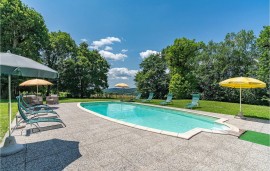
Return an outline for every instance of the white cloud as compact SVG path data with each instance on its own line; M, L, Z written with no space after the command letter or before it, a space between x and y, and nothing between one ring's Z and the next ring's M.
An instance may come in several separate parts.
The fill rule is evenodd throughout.
M125 80L131 77L134 77L138 71L139 70L130 70L127 68L112 68L110 69L108 74L109 78L114 79L121 79Z
M148 57L153 54L159 54L159 52L151 50L147 50L145 51L140 53L141 58L143 59Z
M83 42L87 42L88 40L84 38L82 38L81 41Z
M123 59L127 57L127 55L125 54L119 53L115 54L111 52L105 50L101 50L100 52L99 50L100 55L107 59L116 60L125 60Z
M94 49L98 49L103 46L108 45L110 45L114 43L115 42L121 42L121 40L119 38L115 37L106 37L108 38L101 39L97 41L93 41L90 47L90 48Z
M107 46L103 49L106 51L110 51L114 49L113 48L109 46Z
M122 49L121 52L123 53L125 53L129 50L125 49Z

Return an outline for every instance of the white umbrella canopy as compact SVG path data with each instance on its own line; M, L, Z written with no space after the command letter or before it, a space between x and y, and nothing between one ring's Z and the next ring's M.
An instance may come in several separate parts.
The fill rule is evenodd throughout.
M17 75L26 77L47 78L57 78L58 76L58 72L48 67L30 59L25 57L10 53L0 53L0 69L1 75L8 75L8 81L9 101L8 105L9 113L9 135L5 140L4 146L1 148L0 153L1 156L7 156L16 153L20 151L24 148L22 144L17 144L14 136L11 136L11 75Z

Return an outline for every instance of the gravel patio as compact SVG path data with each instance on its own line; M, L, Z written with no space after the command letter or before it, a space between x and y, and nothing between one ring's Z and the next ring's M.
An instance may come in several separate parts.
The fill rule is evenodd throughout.
M54 106L56 110L68 127L63 128L58 125L53 129L32 133L26 130L31 128L29 127L17 130L12 134L16 137L17 143L25 144L25 150L16 154L6 157L0 157L1 163L0 170L91 170L98 171L106 170L110 171L115 170L145 170L149 171L154 170L192 170L196 171L201 170L209 171L214 170L240 170L245 171L252 170L265 171L270 168L270 148L266 146L256 144L241 140L234 136L208 133L200 133L189 140L149 132L111 122L88 113L78 108L76 103L64 103ZM218 117L229 118L228 123L236 126L241 129L247 129L270 134L270 127L269 120L251 119L246 120L236 119L232 116L226 115L217 115ZM41 123L40 127L52 128L47 126L54 124L45 124Z

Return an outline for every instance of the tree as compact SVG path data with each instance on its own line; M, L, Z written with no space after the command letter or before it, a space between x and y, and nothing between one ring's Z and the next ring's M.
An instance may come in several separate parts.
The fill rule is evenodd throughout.
M59 31L57 32L50 32L49 35L49 43L43 53L44 63L48 66L58 71L62 69L62 65L63 61L69 58L73 58L77 55L76 54L77 47L75 42L68 33Z
M154 92L156 98L163 98L168 92L169 75L166 72L167 66L163 55L158 54L154 54L144 59L140 65L141 71L140 71L136 74L135 79L136 85L139 91L140 91L144 94L148 94L150 92Z
M194 91L196 91L196 82L195 77L193 72L194 70L195 62L196 64L195 58L198 54L200 50L201 46L202 43L198 42L195 42L195 40L190 40L186 38L180 38L182 39L177 39L175 40L173 45L169 46L163 50L164 55L165 53L165 58L168 64L170 71L171 77L169 89L175 96L177 98L185 98L190 97L190 94Z
M41 61L40 58L40 51L45 47L48 42L48 31L45 24L43 17L33 9L28 7L19 0L11 0L13 1L5 0L1 0L0 4L1 18L0 22L1 32L0 31L1 39L0 44L1 52L5 52L9 50L13 53L22 55L28 57L37 61Z
M267 89L261 90L259 90L261 97L263 97L262 99L265 103L269 105L270 101L270 90L269 92L270 86L270 50L269 52L270 46L270 26L265 26L263 30L261 31L258 39L257 40L257 44L259 51L259 60L257 74L259 79L267 83Z
M245 76L248 77L256 77L257 64L257 59L258 53L255 41L256 39L253 32L249 31L242 30L237 33L230 33L226 35L224 41L217 43L210 41L207 45L203 46L203 48L196 60L198 61L196 69L196 75L200 89L203 94L203 99L235 102L239 102L239 91L236 89L226 88L220 87L218 83L223 80L233 77ZM245 93L243 95L243 102L247 103L251 103L255 104L260 102L257 97L256 92L258 90L245 90Z
M107 76L108 71L110 67L108 63L96 50L92 51L88 50L88 45L85 41L79 45L78 50L78 55L74 58L70 58L64 61L63 70L62 76L61 85L64 89L70 92L73 96L78 97L78 96L83 97L88 97L92 94L101 92L101 90L108 87Z
M259 78L260 79L268 84L269 87L270 85L270 50L269 52L270 46L270 26L265 26L263 30L261 31L258 39L257 40L257 44L259 51L259 58L258 69L257 73Z

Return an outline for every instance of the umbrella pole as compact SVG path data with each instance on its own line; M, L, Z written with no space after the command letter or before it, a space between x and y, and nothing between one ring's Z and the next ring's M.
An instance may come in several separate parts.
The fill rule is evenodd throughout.
M24 146L21 144L17 144L14 136L11 136L11 75L8 75L8 89L9 101L8 105L9 115L9 135L5 140L4 145L0 150L0 156L2 157L11 155L16 153L19 152L24 149Z
M241 93L242 95L241 90L241 86L240 88L240 115L242 113L241 100Z
M38 95L38 84L37 86L37 97Z
M11 112L12 114L11 107L11 75L8 75L8 91L9 101L8 105L9 119L9 138L11 135Z
M240 85L240 110L240 111L238 115L237 116L244 119L244 117L242 111L242 106L241 105L242 105L241 101L242 97L241 98L242 94L242 90Z

